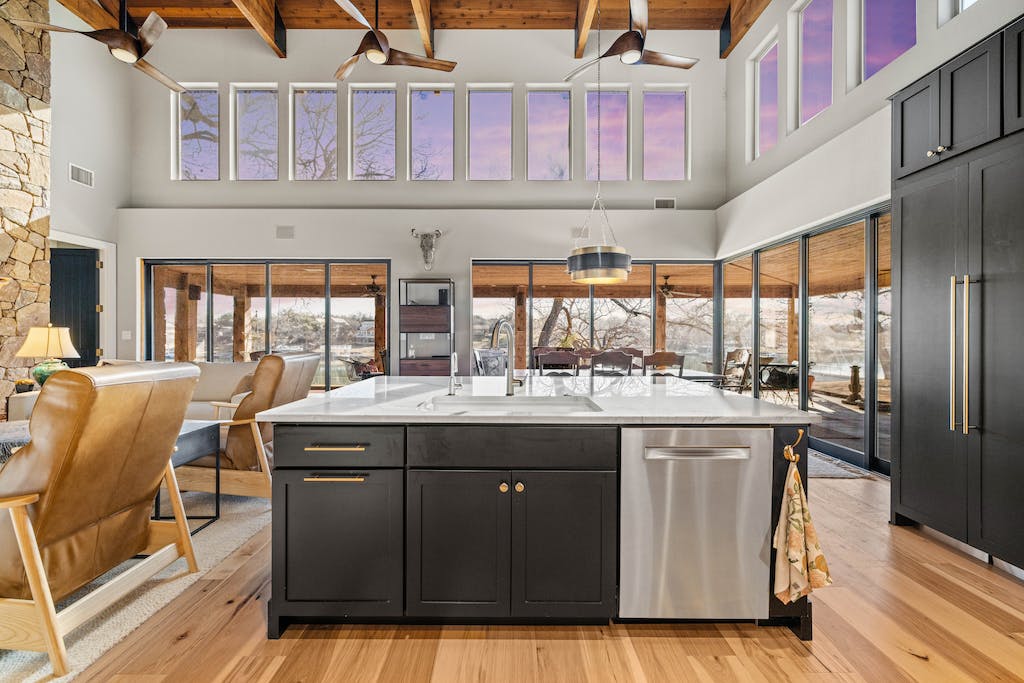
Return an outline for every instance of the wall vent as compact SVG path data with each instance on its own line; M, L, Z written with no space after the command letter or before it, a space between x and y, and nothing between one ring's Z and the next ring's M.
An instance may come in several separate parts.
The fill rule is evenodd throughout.
M676 209L676 202L675 198L655 198L654 203L654 209Z
M94 187L94 175L93 171L84 168L71 163L69 166L69 177L72 182L91 188Z
M276 228L276 239L295 239L295 226L285 225L278 225Z

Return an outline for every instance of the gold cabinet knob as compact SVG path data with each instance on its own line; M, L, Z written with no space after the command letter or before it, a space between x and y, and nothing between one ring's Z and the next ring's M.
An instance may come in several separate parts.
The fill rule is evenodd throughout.
M523 482L517 482L514 487L516 492L519 493L523 493L525 490L525 486Z
M508 483L504 482L501 482L498 488L499 492L503 493L507 493L509 491L509 487Z

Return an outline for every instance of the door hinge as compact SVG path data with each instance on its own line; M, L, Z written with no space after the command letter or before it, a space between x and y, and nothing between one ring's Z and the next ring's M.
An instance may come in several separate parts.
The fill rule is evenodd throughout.
M95 308L95 309L97 313L101 313L104 311L103 306L102 304L97 304Z
M96 268L99 269L103 269L104 265L102 260L97 260L96 263Z
M96 351L95 355L98 357L102 356L103 354L103 349L101 348L97 348Z

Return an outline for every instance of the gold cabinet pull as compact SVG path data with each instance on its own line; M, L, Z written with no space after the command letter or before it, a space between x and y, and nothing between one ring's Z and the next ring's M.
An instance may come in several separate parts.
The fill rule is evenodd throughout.
M314 444L304 448L304 452L365 452L367 445L363 444L322 445L318 444Z
M365 477L307 477L303 478L303 482L332 482L355 483L362 483L365 481Z
M955 412L956 394L956 328L956 296L957 276L953 274L950 278L950 299L949 322L950 327L949 338L949 427L950 431L956 432Z
M517 482L514 488L517 493L523 493L525 490L525 484L522 482Z
M509 490L509 486L507 482L501 482L498 487L499 492L503 494L508 492Z
M962 433L967 436L970 430L969 417L970 365L970 286L971 282L969 274L964 276L963 337L963 359L962 380L963 384L962 395L963 399L962 410Z

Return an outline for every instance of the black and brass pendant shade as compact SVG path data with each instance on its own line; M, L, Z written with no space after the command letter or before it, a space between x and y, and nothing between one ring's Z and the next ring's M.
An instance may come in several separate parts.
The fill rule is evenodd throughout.
M626 281L631 270L631 257L623 247L616 245L592 245L573 249L568 258L568 268L572 281L576 283L592 285L617 284Z

